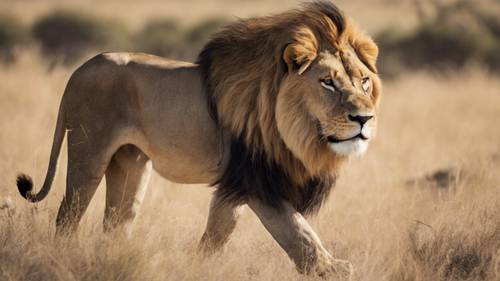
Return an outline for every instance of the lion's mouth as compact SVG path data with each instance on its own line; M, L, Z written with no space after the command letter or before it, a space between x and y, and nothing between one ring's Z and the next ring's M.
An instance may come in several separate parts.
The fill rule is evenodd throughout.
M331 143L339 143L358 139L358 138L362 140L368 140L368 138L361 133L358 134L350 138L344 139L339 139L332 135L327 137L328 142Z

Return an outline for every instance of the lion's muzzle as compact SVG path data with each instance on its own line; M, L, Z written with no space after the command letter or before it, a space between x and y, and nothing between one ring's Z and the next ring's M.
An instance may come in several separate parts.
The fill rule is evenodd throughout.
M326 137L330 147L334 152L346 156L363 154L367 149L369 140L373 138L375 125L374 118L374 114L368 113L361 114L347 114L347 120L351 128L341 133L342 137L335 135L330 135Z

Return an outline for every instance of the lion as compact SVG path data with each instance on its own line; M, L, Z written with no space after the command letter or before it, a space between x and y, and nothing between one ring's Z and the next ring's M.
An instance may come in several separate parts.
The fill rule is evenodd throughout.
M381 85L376 66L378 48L371 38L359 30L331 1L304 3L300 8L271 16L238 20L217 32L203 48L196 63L181 62L141 53L103 53L89 60L76 70L70 78L61 101L47 175L40 191L34 194L32 179L25 175L19 175L17 182L21 196L32 202L38 202L48 194L53 180L63 139L67 133L68 165L66 192L59 209L56 221L57 233L73 233L103 177L107 178L104 231L119 229L129 233L142 201L153 169L166 179L179 183L204 183L215 187L206 227L199 245L200 252L210 254L223 247L236 226L240 205L248 205L272 236L294 262L299 272L309 274L348 276L353 269L349 262L333 258L304 217L317 213L334 185L340 168L348 157L362 154L375 134Z

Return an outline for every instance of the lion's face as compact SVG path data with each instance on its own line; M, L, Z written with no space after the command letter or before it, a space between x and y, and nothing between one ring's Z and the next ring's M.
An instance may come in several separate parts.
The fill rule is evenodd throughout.
M301 73L291 73L284 79L278 96L277 111L278 128L285 142L295 155L304 160L311 157L303 154L317 153L314 158L317 159L328 153L345 156L356 155L364 153L375 134L377 118L376 108L379 98L380 82L378 77L370 66L363 62L351 46L336 50L327 50L319 52L313 62Z
M361 154L365 152L369 142L375 135L377 118L375 108L379 98L378 93L374 88L377 77L360 61L355 53L349 50L343 50L334 52L326 51L319 54L317 61L308 72L303 73L311 90L303 97L308 111L317 123L318 137L326 140L331 150L338 154L344 155Z

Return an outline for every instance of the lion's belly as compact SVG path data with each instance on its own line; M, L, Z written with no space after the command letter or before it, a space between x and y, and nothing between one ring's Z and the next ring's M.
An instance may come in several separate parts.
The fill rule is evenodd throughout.
M187 184L210 184L216 180L218 172L218 159L214 158L210 153L204 155L201 154L197 157L191 154L197 149L187 151L174 146L167 147L153 151L151 151L150 155L153 165L154 170L163 177L173 182Z

